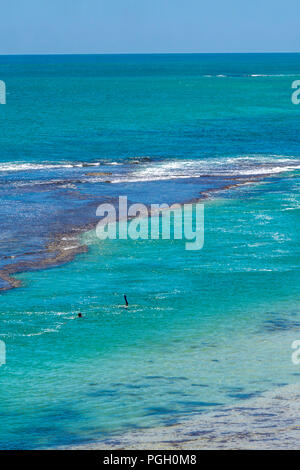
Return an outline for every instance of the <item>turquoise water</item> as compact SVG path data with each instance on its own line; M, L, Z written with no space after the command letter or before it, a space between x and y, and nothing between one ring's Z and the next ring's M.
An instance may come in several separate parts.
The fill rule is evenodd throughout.
M65 231L65 227L78 227L96 221L95 210L99 202L116 200L118 195L127 195L131 202L184 202L205 194L205 244L201 251L185 251L185 240L99 240L92 229L80 235L81 242L89 246L88 252L78 255L72 262L44 270L22 272L16 275L23 286L0 293L0 338L7 343L7 363L0 368L0 448L34 448L66 445L100 439L110 440L114 434L134 428L169 424L193 413L201 413L223 404L231 404L278 386L298 382L300 369L291 362L291 343L300 335L299 304L299 186L300 182L299 119L300 108L291 104L291 82L300 76L300 63L298 54L272 55L99 56L21 57L0 57L0 78L5 80L8 90L7 105L0 109L2 116L0 179L1 205L1 268L30 259L37 266L51 237ZM130 308L123 309L123 293L128 297ZM88 173L105 172L103 176Z

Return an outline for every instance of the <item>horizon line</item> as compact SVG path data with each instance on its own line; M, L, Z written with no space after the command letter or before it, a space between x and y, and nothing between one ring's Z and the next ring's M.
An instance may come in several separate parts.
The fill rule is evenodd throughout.
M300 54L300 51L266 51L238 52L233 52L107 52L91 53L87 52L83 53L69 52L58 52L36 53L1 53L0 51L0 56L56 56L54 55L63 56L68 56L75 55L73 56L82 55L94 56L103 55L199 55L218 54L222 55L233 54Z

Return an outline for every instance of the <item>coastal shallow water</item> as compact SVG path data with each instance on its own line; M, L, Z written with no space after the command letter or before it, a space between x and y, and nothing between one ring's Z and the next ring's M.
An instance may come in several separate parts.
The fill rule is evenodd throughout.
M251 450L298 450L300 429L299 416L299 406L300 390L299 385L292 385L266 392L258 398L249 399L237 405L221 407L216 411L207 413L183 420L181 423L140 431L134 431L105 440L80 446L70 447L70 449L94 450L99 449L106 450L135 449L210 450L214 449L225 450Z
M205 203L205 249L198 252L186 252L183 240L122 240L98 240L92 230L81 241L89 247L89 251L78 256L72 263L54 269L16 275L22 282L22 287L5 293L1 298L2 339L7 343L8 362L1 370L2 385L0 395L3 410L2 447L45 447L84 442L132 428L176 423L179 418L245 399L282 384L297 383L299 370L291 361L291 342L298 338L300 327L298 315L299 258L298 204L289 192L283 197L285 184L297 194L299 179L295 173L286 177L273 177L265 181L224 191L223 195ZM123 309L123 291L128 295L130 309ZM78 310L84 313L83 319L76 318Z
M107 442L133 429L169 427L192 416L234 407L267 391L299 382L299 367L291 362L291 343L300 336L299 303L299 110L290 103L290 82L300 72L298 55L260 56L118 57L0 58L1 72L8 85L10 105L5 108L6 133L1 135L0 191L1 195L1 269L12 273L20 287L0 292L0 337L7 345L7 363L0 368L0 447L6 449L68 446L101 440ZM197 252L185 251L185 240L100 240L95 236L96 208L101 201L116 204L119 195L127 195L129 202L165 203L201 200L205 205L205 245ZM71 262L56 256L69 250ZM10 280L2 279L0 288L8 289ZM127 293L129 309L123 307L123 293Z

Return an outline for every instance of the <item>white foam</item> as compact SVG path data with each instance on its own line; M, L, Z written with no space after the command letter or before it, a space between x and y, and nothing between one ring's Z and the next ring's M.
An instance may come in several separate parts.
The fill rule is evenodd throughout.
M290 77L297 76L296 74L251 74L250 77Z
M108 181L112 183L128 183L188 178L199 177L207 175L224 177L247 176L256 176L268 174L277 174L285 172L289 172L300 169L300 159L292 156L278 155L243 155L243 156L216 158L182 159L147 162L142 162L138 165L129 168L125 164L124 171L115 171L110 175L86 175L79 180L83 183L102 183ZM100 162L84 163L73 162L75 163L4 163L0 164L0 172L19 171L42 170L66 168L74 168L88 166L99 166ZM14 184L19 186L26 185L65 183L65 185L73 183L66 181L54 179L50 181L41 180L25 181L19 181ZM110 162L109 165L121 165L121 162Z
M79 247L79 245L74 245L72 246L64 247L63 249L64 251L68 250L72 250L80 248Z
M1 164L0 165L0 171L4 172L11 171L17 171L38 170L50 169L63 168L71 168L75 166L75 165L67 163L58 164L42 163L3 163Z
M72 168L95 167L102 165L100 162L68 162L50 163L52 162L33 163L25 162L16 163L10 162L0 163L0 172L12 172L23 171L42 170L55 169Z
M111 183L151 181L198 177L208 175L224 177L246 176L250 176L270 174L277 174L296 170L300 168L300 160L293 157L281 156L273 155L268 157L259 155L223 158L219 159L209 159L179 160L167 161L142 164L136 169L128 174L120 175L117 178L111 177Z

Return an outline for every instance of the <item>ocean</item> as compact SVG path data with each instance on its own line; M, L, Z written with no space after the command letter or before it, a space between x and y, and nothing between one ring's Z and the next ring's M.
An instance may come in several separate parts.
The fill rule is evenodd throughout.
M0 56L0 79L6 83L6 105L0 105L1 132L0 137L0 340L6 344L6 363L0 367L0 449L33 449L86 444L100 439L108 445L119 435L132 430L169 425L223 406L232 407L279 387L298 383L300 368L291 361L291 342L300 339L299 298L300 233L299 229L300 107L292 103L292 82L300 77L300 54L156 54L144 55ZM118 196L127 196L129 203L203 203L205 212L204 245L200 251L185 251L185 240L100 240L95 233L97 207L103 203L117 204ZM123 294L127 294L129 309L124 308Z

